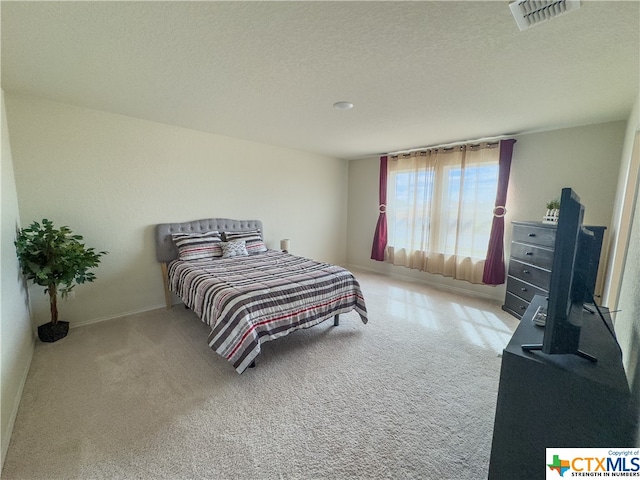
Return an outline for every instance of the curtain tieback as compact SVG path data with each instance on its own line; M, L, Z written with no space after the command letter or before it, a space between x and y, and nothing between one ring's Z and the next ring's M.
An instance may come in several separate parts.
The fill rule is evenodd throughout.
M505 206L495 206L493 210L493 215L498 218L501 218L505 216L507 212L507 210ZM501 210L501 214L497 212Z
M379 213L382 213L380 214L386 213L386 206L385 204L381 204L380 206L379 204Z

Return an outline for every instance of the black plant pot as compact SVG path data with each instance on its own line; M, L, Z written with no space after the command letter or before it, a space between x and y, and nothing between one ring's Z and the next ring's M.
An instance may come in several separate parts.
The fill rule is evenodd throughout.
M38 327L38 333L39 339L43 342L54 342L63 338L67 335L69 328L69 322L62 321L58 321L55 325L49 322Z

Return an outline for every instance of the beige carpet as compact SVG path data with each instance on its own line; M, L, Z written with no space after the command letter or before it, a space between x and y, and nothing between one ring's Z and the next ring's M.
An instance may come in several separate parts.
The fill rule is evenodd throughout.
M482 479L487 475L500 365L498 356L518 321L500 310L499 303L456 295L367 273L358 273L370 314L370 323L364 326L355 312L341 316L341 326L334 328L331 321L265 344L255 367L240 375L206 345L207 327L181 306L72 329L68 337L52 345L38 342L2 474L3 479L384 479Z

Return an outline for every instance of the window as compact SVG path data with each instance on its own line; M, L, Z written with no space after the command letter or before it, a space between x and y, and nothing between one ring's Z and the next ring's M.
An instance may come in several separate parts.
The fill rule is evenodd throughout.
M481 145L429 150L391 157L388 164L387 199L388 235L387 260L395 264L481 283L482 269L487 252L491 231L499 174L499 144L481 144Z

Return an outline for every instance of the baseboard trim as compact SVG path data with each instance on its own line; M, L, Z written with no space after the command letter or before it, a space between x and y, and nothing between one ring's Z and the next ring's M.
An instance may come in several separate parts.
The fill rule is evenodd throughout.
M113 320L150 311L160 309L166 309L165 303L156 305L139 309L128 311L113 315L83 321L75 322L70 323L70 328L76 328L106 321Z
M440 290L446 291L450 293L454 293L464 295L490 300L499 303L503 301L503 298L494 296L476 291L444 284L437 282L433 282L426 279L420 279L395 273L386 273L375 269L353 264L348 264L347 268L351 270L360 270L388 277L407 282L421 284Z
M407 282L421 284L440 290L447 291L447 292L481 298L499 303L503 301L503 298L490 295L484 293L431 281L424 279L420 279L395 273L386 273L375 269L348 263L340 265L350 270L359 270L384 276ZM158 309L165 309L166 305L163 303L139 309L124 312L114 315L76 322L70 323L70 328L76 328L92 324L121 318ZM182 304L178 302L174 304Z
M2 445L0 468L0 477L7 454L13 430L19 409L24 389L32 361L36 345L37 338L33 334L32 339L30 352L28 360L25 364L21 377L19 386L14 399L14 403L7 426L6 430L2 432L1 447Z

